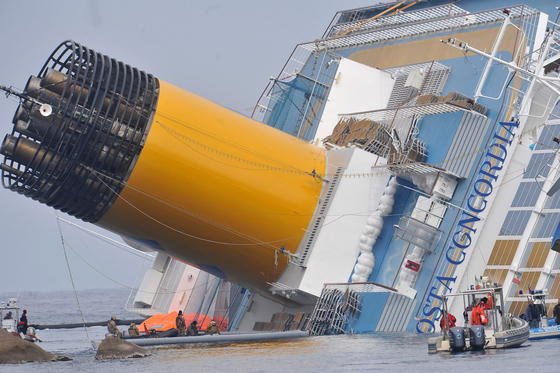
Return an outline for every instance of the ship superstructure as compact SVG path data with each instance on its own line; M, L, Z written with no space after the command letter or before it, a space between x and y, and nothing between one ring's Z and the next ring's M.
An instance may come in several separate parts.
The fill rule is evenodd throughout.
M326 323L336 326L330 331L436 331L441 313L441 295L454 289L466 289L482 274L505 288L507 309L516 315L523 313L527 304L520 292L547 288L552 296L551 306L560 295L557 253L550 250L550 238L560 220L554 209L556 197L550 198L547 193L557 176L554 162L557 150L556 105L559 90L533 78L536 73L557 80L557 26L549 19L556 16L554 2L491 2L472 1L420 3L409 1L338 12L321 39L298 45L276 80L269 84L254 112L254 117L294 135L335 147L353 146L381 156L387 165L375 165L370 175L347 175L357 180L386 172L396 187L394 202L367 209L369 216L357 243L360 253L348 284L325 285L324 302L314 310L318 329ZM351 288L361 294L361 315L327 320L324 315L348 304L345 296L333 297L332 293L346 294ZM484 52L479 54L461 47L460 42ZM380 284L392 288L384 290L361 282ZM451 308L459 316L463 310Z
M232 319L233 328L263 330L308 327L314 334L405 331L432 332L438 328L443 293L466 288L480 275L503 285L506 309L517 314L525 306L517 291L548 287L550 303L560 297L558 254L550 250L550 236L560 221L557 197L546 195L558 175L556 156L560 130L554 109L560 92L558 83L560 31L556 31L554 1L437 1L398 1L338 12L321 38L297 45L279 75L266 88L250 120L143 72L73 42L64 42L52 55L38 75L30 78L14 119L14 130L2 143L4 186L117 233L137 248L160 252L132 302L146 313L175 308L218 311ZM221 290L222 278L241 287ZM211 295L205 300L195 294L198 288Z

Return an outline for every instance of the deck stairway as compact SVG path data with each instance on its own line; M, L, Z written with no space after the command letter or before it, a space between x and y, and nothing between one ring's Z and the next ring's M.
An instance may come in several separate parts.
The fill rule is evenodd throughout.
M360 311L360 301L358 293L350 289L342 290L335 287L325 286L311 316L308 324L310 335L321 335L344 334L347 327L352 319L358 316Z

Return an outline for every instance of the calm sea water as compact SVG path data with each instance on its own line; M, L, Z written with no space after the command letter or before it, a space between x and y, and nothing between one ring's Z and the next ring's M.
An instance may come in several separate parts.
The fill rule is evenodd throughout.
M65 362L0 366L0 372L72 372L76 371L95 372L214 372L337 372L440 372L451 373L480 371L489 372L559 372L557 361L560 350L560 339L531 342L517 349L476 353L428 355L425 338L417 335L367 335L318 337L287 341L264 343L252 343L211 346L168 348L155 348L149 358L99 362L94 359L95 354L83 329L39 330L39 336L45 341L40 344L46 350L71 357L73 361ZM29 310L31 323L44 323L79 322L80 318L72 292L57 292L53 293L19 293L20 304ZM80 291L79 297L86 315L86 321L104 320L112 314L122 318L135 316L123 311L128 292L119 290ZM103 327L88 328L90 338L98 342L103 338L105 331ZM0 300L5 300L7 295L0 293Z

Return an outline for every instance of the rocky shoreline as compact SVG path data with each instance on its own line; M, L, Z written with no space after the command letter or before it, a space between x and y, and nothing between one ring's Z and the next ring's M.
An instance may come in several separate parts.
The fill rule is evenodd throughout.
M41 362L64 361L73 360L67 357L55 355L42 349L42 348L31 342L23 340L23 339L3 329L0 329L0 364L15 364L31 362Z
M143 348L119 338L111 336L107 336L99 345L97 349L96 360L116 359L139 358L149 356L150 354L147 350Z

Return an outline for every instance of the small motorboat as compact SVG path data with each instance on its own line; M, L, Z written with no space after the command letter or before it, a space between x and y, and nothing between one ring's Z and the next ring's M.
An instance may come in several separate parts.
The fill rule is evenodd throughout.
M560 325L556 323L554 319L547 319L551 321L551 325L543 326L536 328L531 328L530 331L529 340L535 340L555 338L560 338Z
M560 326L554 318L548 318L546 312L546 291L536 290L527 295L528 302L533 302L539 311L540 319L535 321L539 325L537 326L530 324L530 331L529 340L535 340L555 338L560 338Z
M11 333L15 334L19 334L18 329L19 312L20 310L18 306L15 298L10 298L6 304L0 304L0 310L1 328L6 330Z
M1 328L4 329L13 334L20 337L25 340L32 342L41 341L36 335L35 328L29 326L24 334L18 326L18 321L20 318L20 309L15 298L10 298L6 304L0 304L0 312Z
M428 353L447 352L459 352L475 350L496 349L518 347L529 339L529 326L527 321L503 312L503 295L501 287L485 284L484 288L480 288L443 296L443 317L448 318L447 303L450 297L461 297L465 311L465 325L461 327L444 328L441 334L428 340ZM473 325L467 321L472 319L471 315L473 307L480 304L484 304L486 316L486 325Z
M126 339L134 339L132 340L151 338L169 338L181 336L176 326L176 322L178 314L177 310L166 314L162 313L153 315L139 324L137 330L138 335L130 335L130 329L122 334L121 338ZM217 325L214 319L205 314L194 313L184 314L185 321L186 319L188 324L195 320L199 329L198 334L200 336L205 335L204 330L206 330L213 321L218 327L219 331L223 332L227 330L227 320L219 319Z
M187 336L164 337L152 338L140 338L127 340L139 346L157 346L174 345L201 344L205 345L209 344L213 345L217 344L258 342L264 342L276 340L291 340L309 337L309 331L292 330L294 331L269 332L234 333L207 335Z

